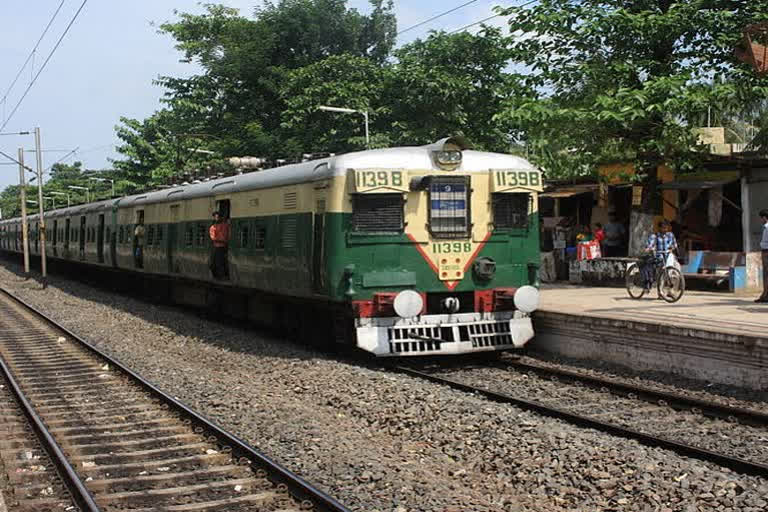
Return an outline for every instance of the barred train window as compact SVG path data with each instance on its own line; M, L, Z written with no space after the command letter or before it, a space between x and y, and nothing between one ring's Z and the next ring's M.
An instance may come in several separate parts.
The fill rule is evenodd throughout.
M531 196L527 193L493 193L492 198L493 221L495 229L527 229L531 202Z
M266 241L266 228L262 227L256 227L254 231L254 238L253 247L258 250L262 250L265 249Z
M185 246L187 247L191 247L193 246L194 236L194 231L192 227L188 226L185 231Z
M203 247L205 243L206 235L206 226L202 223L198 223L196 233L196 245L199 247Z
M298 233L297 226L297 217L291 217L289 218L281 219L281 244L283 249L295 249L297 246L297 237Z
M243 223L240 227L240 247L247 248L249 244L249 228L248 224Z
M399 194L360 194L353 196L352 230L356 232L379 233L399 233L403 231L404 225L403 195Z
M469 216L469 197L470 193L469 178L464 176L433 177L429 185L430 202L430 232L437 238L464 238L468 236L470 227Z

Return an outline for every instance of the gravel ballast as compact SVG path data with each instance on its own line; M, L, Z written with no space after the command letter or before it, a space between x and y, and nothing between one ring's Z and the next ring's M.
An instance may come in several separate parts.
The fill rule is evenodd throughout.
M373 512L597 511L608 510L663 512L682 511L764 512L768 502L768 480L735 474L722 468L527 412L405 376L355 365L248 330L202 320L191 313L138 301L59 277L50 278L48 289L19 277L17 265L2 261L0 284L116 358L173 396L235 433L356 511Z

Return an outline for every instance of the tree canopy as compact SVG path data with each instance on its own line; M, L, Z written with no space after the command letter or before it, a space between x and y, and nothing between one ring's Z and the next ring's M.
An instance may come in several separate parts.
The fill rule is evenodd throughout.
M616 149L634 161L644 185L643 212L651 214L656 194L657 166L666 164L678 169L690 169L702 155L693 150L696 143L692 120L698 118L711 107L723 108L767 97L768 83L734 55L745 26L768 17L765 2L740 0L541 0L531 7L505 9L512 34L509 40L513 60L525 66L530 71L520 78L536 93L522 101L511 101L497 117L526 127L526 135L534 146L545 147L554 143L597 162Z

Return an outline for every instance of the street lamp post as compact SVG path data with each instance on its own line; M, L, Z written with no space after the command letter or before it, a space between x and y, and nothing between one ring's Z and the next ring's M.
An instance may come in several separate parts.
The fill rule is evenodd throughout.
M113 179L101 178L96 177L92 177L88 179L90 180L100 182L109 182L111 183L112 191L112 196L110 197L115 197L115 183Z
M354 109L338 107L328 106L318 106L319 110L332 112L347 113L357 113L363 115L365 124L366 148L370 149L369 119L369 114L367 110L363 111Z
M88 187L76 186L68 186L67 188L75 190L85 190L86 192L86 202L89 203L90 201L90 193L89 195L90 190Z
M52 195L65 196L67 199L67 207L70 207L71 205L70 198L70 194L61 192L53 192L53 191L49 193Z

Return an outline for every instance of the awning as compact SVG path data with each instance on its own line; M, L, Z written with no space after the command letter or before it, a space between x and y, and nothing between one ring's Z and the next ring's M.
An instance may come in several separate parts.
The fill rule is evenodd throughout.
M708 181L695 181L669 182L660 184L658 188L662 190L702 190L720 187L738 180L735 179L728 179L730 180Z
M539 198L567 198L572 197L583 194L589 193L593 193L593 191L598 189L597 185L593 186L564 188L561 188L540 194Z

